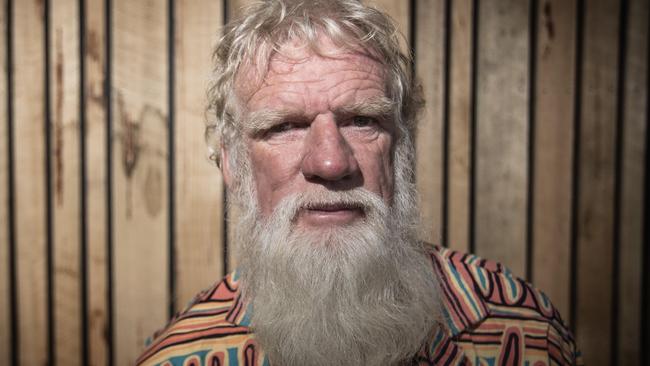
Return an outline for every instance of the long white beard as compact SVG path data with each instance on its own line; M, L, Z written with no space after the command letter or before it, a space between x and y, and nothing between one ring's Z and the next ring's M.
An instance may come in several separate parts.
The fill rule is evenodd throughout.
M284 198L269 218L261 218L250 193L246 212L237 229L241 283L244 299L252 305L252 329L273 365L393 365L407 363L418 351L441 319L437 286L431 263L420 244L414 237L411 223L404 217L403 208L391 209L376 195L360 188L350 191L323 191L305 193ZM363 207L365 217L345 226L320 229L299 227L295 225L296 214L309 203L328 203L342 202Z

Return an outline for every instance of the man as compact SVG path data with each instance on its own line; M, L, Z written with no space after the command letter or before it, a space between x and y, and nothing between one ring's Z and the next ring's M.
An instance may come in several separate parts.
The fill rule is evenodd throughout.
M229 25L215 52L216 66L211 101L216 120L208 124L207 137L234 203L244 212L236 225L238 270L210 289L202 293L158 335L138 361L144 365L340 365L482 364L516 365L578 364L575 343L548 298L497 264L419 242L415 234L418 215L413 181L415 116L423 103L411 79L410 59L400 52L396 29L387 16L354 0L320 0L314 1L270 0L253 5L245 16Z

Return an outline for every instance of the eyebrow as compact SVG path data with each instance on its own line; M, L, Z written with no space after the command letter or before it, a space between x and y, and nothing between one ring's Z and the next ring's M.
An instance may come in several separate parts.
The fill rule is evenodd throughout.
M242 129L245 135L252 136L259 136L265 131L280 123L287 121L292 121L297 122L309 120L309 116L305 116L302 110L298 109L263 109L258 111L251 113L245 118ZM390 119L395 110L396 103L385 96L368 99L335 109L334 113L337 117L355 115L359 115L375 117L383 121Z
M381 97L373 98L369 99L349 105L343 106L334 111L336 115L361 115L377 117L382 119L391 117L394 112L396 107L396 103L388 98L383 96Z

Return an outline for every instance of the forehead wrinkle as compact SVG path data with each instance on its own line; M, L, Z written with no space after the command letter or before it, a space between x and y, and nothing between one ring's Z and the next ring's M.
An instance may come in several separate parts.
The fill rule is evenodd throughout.
M292 65L285 70L274 70L278 67L271 68L265 75L260 86L271 86L280 83L316 83L329 80L329 76L333 74L346 73L352 74L354 79L370 79L375 78L379 80L383 79L384 73L375 61L369 62L362 62L355 57L328 58L313 56L325 60L331 60L336 63L324 63L320 72L320 77L306 78L300 74L300 65L312 60L311 58L306 61L302 61L298 63L287 63L283 61L272 61L271 65L279 63ZM297 74L301 75L297 78L291 78ZM270 82L269 79L278 79L274 82ZM349 75L346 75L346 79L350 79ZM312 74L309 75L317 76Z
M365 103L364 98L385 97L386 89L384 77L386 72L376 60L360 53L344 53L330 56L312 55L290 58L285 54L275 54L271 59L262 77L259 68L251 67L241 72L235 91L239 100L244 102L244 114L261 112L269 117L244 118L243 131L254 131L276 123L280 117L286 117L307 119L326 112L363 110L359 106ZM371 111L375 115L382 114Z
M247 101L247 105L254 98L262 100L270 96L278 102L292 104L302 104L307 110L312 109L321 109L327 107L331 108L336 106L337 102L342 99L348 99L351 93L357 94L361 92L376 90L383 96L385 92L382 81L378 76L368 75L360 71L353 77L337 77L333 84L330 84L326 74L322 77L308 81L302 80L276 81L275 83L267 83L253 93ZM356 86L348 90L344 86L349 83L356 83L361 82L362 86ZM269 89L277 84L281 84L285 87L279 91ZM355 100L356 96L351 99Z
M372 70L379 69L381 76L387 71L383 69L383 61L378 53L361 45L351 47L337 43L327 35L317 31L318 35L313 43L301 38L293 38L285 40L282 44L276 44L268 54L266 60L256 58L254 53L248 57L251 62L243 62L233 78L234 94L239 100L245 103L251 98L251 94L259 88L272 69L280 62L291 66L286 72L291 72L294 67L316 58L328 60L347 62L353 64L366 64L360 68L366 70L370 65Z
M375 85L370 84L365 86L349 90L339 93L330 92L327 94L335 94L327 97L330 107L335 107L339 104L344 102L350 99L351 103L355 103L359 98L359 93L366 92L377 91L379 96L385 97L385 93L384 89ZM374 98L375 96L369 97ZM338 101L343 100L342 102Z
M249 65L238 72L235 87L237 96L246 104L259 92L266 87L270 87L280 83L292 84L297 83L314 83L327 81L327 76L339 72L353 72L361 79L366 79L370 80L373 76L383 83L386 71L381 68L381 64L373 57L362 52L346 52L342 54L323 55L311 54L307 56L293 57L276 52L270 59L263 76L259 75L259 69ZM302 65L316 59L335 62L335 64L325 63L325 70L322 77L313 79L290 79L291 75ZM284 69L281 65L288 65ZM269 79L279 79L274 81Z
M310 85L324 83L323 87L329 88L338 86L343 83L349 81L370 81L383 82L383 76L379 73L375 73L355 67L354 68L332 67L331 70L326 71L319 76L313 75L315 78L297 78L293 79L289 77L281 77L285 75L289 76L291 73L284 74L268 73L262 81L258 90L258 91L266 87L270 87L281 84L289 85L302 84L308 84ZM336 74L347 73L346 77L340 76L334 79L341 79L335 81L334 84L327 84L328 81L333 80L332 75L336 76Z

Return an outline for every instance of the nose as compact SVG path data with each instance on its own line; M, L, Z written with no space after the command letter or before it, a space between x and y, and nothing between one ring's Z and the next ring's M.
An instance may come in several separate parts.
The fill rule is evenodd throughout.
M359 172L359 166L352 149L342 134L333 116L320 116L310 124L308 136L305 141L303 157L301 163L301 169L304 176L309 180L322 180L332 182L342 180L356 176Z

